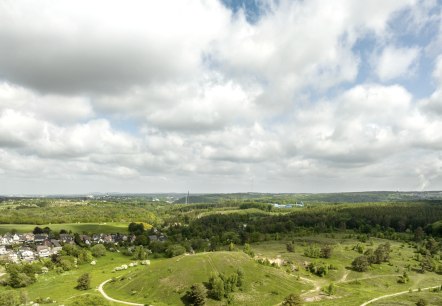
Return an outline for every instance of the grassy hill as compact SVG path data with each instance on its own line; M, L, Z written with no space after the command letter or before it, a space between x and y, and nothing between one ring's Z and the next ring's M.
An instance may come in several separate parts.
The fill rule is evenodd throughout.
M141 271L130 273L105 287L108 296L122 300L157 305L178 305L183 304L181 299L192 284L197 283L207 282L211 272L223 272L229 274L240 268L244 271L244 285L242 291L238 291L233 294L233 300L235 305L274 305L280 303L284 297L293 292L299 292L303 289L308 289L309 285L302 284L293 276L281 269L260 265L243 252L213 252L177 257L170 259L152 261L151 266ZM207 305L221 305L226 302L209 300Z

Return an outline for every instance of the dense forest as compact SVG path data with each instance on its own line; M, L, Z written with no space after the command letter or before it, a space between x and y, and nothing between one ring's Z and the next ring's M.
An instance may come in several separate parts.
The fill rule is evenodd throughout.
M229 243L233 239L235 243L253 242L268 239L270 234L273 240L276 234L286 234L303 233L307 230L319 233L347 230L353 230L360 233L386 236L395 233L411 233L419 227L424 229L428 235L442 236L442 228L437 221L442 220L442 202L436 201L424 201L412 203L366 203L358 205L340 204L342 205L321 206L310 209L305 209L285 214L271 213L266 214L253 212L249 213L211 214L193 220L186 224L170 226L168 234L172 237L177 237L177 240L186 240L198 238L207 239L223 244Z

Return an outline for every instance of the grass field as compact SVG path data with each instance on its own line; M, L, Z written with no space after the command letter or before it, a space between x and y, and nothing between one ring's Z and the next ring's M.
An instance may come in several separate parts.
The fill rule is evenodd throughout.
M418 292L408 293L400 296L389 298L383 299L375 302L369 305L376 306L390 306L394 305L407 306L416 306L416 304L419 299L423 299L427 302L427 306L437 306L442 305L442 292L433 292L424 291Z
M197 283L208 282L211 272L222 272L229 274L240 268L244 271L244 285L242 291L236 291L233 295L233 305L274 305L279 303L291 292L299 293L304 289L310 289L311 285L301 283L293 276L280 269L261 265L242 252L211 252L152 261L151 266L142 271L130 273L123 279L110 284L105 287L106 292L111 296L120 300L159 305L183 305L181 299L192 284ZM224 305L226 301L208 300L207 305Z
M97 264L94 266L88 264L80 265L78 269L58 274L53 270L48 273L43 275L39 275L37 282L23 289L28 292L29 300L34 300L39 297L45 298L49 297L57 302L55 305L69 305L69 303L75 296L82 295L87 293L101 296L96 289L100 283L113 277L117 277L123 275L129 271L112 272L115 267L132 262L131 258L117 253L109 253L108 251L107 255L96 260ZM91 290L81 291L75 289L78 277L86 272L91 274ZM142 270L141 266L132 267L130 271ZM8 290L4 287L0 286L0 290ZM114 304L110 303L110 305L121 305L119 304Z
M62 229L69 231L81 233L85 232L90 233L127 233L128 229L128 223L110 222L105 223L75 223L53 224L36 225L30 224L0 224L0 234L4 234L13 230L15 230L20 233L32 232L35 227L38 226L41 228L48 227L52 229L53 231L58 232Z
M408 265L414 266L418 263L414 258L414 249L405 243L381 239L372 239L364 244L353 238L346 239L344 235L337 235L333 238L323 235L295 238L295 252L287 252L286 247L286 241L274 241L259 243L252 246L258 256L271 259L278 258L288 260L299 266L299 272L294 272L301 277L308 279L318 290L303 293L302 297L310 305L330 305L354 306L385 294L405 291L411 288L415 289L436 286L442 284L442 276L435 273L428 272L423 274L407 270ZM366 247L375 249L378 245L387 241L391 244L390 263L373 264L367 272L356 272L350 269L351 263L360 254L351 248L359 243ZM315 259L304 256L304 249L310 244L320 246L324 244L333 245L333 256L329 259L319 258ZM324 277L318 277L305 270L303 265L307 262L324 262L335 266L337 270L332 270ZM409 301L416 300L406 295L379 301L369 305L410 305ZM336 288L336 293L330 297L319 290L329 285L333 282ZM397 283L398 278L406 270L411 280L406 284ZM442 293L431 293L432 300L442 299ZM390 304L384 304L389 301L395 301ZM433 305L442 305L437 303Z

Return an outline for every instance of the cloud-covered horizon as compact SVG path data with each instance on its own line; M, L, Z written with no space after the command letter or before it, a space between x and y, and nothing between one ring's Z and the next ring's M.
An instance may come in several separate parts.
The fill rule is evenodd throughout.
M442 185L442 4L440 0L338 1L315 0L311 1L266 0L246 1L134 1L98 0L93 1L5 0L0 2L0 194L29 194L105 192L167 192L171 191L218 192L256 191L261 192L322 192L376 190L441 190Z

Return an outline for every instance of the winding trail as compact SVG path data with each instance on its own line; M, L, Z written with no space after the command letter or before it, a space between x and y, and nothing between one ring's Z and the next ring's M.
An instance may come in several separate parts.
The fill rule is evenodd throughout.
M410 292L408 289L407 291L403 291L391 294L384 295L370 300L360 305L361 306L365 306L372 303L385 298L392 297L408 293ZM422 288L421 291L424 290L428 290L436 288L440 288L440 286L432 286L434 287L430 287ZM415 289L411 291L414 292L418 292L419 290L420 289Z
M129 302L119 300L109 297L104 291L103 286L107 283L111 281L113 279L108 279L100 284L98 287L98 291L102 294L103 297L109 301L113 302L128 305L139 306L143 306L146 304L141 304Z

